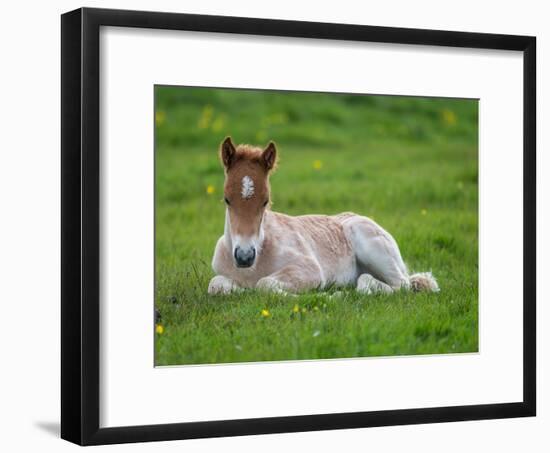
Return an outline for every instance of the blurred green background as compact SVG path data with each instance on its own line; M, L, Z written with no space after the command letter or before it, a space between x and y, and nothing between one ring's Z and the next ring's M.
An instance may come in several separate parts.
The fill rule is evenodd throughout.
M353 95L155 86L155 173L156 270L155 305L160 315L156 327L156 365L162 365L394 355L478 351L478 100L368 95ZM223 171L217 155L220 142L229 134L235 142L265 146L270 139L278 143L279 170L271 177L273 210L291 214L333 214L347 210L374 218L395 237L410 271L433 271L442 290L436 294L398 292L391 295L363 296L348 288L334 297L335 287L290 298L253 292L229 296L208 296L206 287L213 274L210 264L216 240L224 233Z

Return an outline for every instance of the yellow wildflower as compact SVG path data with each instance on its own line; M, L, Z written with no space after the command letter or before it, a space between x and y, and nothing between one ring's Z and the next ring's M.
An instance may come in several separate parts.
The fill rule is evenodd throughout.
M313 167L315 170L319 170L321 169L323 165L322 161L318 160L315 160L313 163Z
M457 123L457 119L456 114L452 111L448 109L444 109L442 112L442 118L444 123L451 126L456 124Z
M223 115L221 115L214 120L211 127L214 132L220 132L225 126L225 116Z
M164 122L166 118L166 115L164 111L163 111L160 110L155 113L155 121L157 126L161 126Z
M208 185L206 189L206 192L208 195L212 195L215 191L215 187L212 185Z
M164 327L160 324L156 324L155 328L155 332L160 335L161 333L162 335L164 331Z
M262 317L268 317L270 316L270 312L266 309L263 309L261 312Z
M299 306L296 304L293 308L293 310L291 310L295 313L298 313L299 311Z
M201 116L199 119L198 126L201 129L205 129L209 127L213 114L214 110L212 106L210 105L206 105L203 109Z

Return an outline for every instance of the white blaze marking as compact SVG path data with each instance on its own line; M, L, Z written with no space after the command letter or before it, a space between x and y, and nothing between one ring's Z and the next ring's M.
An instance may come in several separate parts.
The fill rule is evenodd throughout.
M243 199L248 199L252 197L254 193L254 183L252 179L248 176L244 176L242 179L242 185L241 194Z

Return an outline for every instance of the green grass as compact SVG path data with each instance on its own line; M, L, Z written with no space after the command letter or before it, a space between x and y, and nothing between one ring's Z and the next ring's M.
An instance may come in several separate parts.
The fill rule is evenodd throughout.
M156 87L156 271L155 304L160 313L164 332L156 335L156 365L165 365L470 352L478 350L478 200L477 101L379 96L360 96ZM253 291L227 296L208 296L206 287L213 274L210 264L215 243L223 232L224 208L222 200L223 172L217 157L218 145L229 134L236 141L264 145L271 139L277 142L280 159L279 170L271 177L273 210L293 215L352 211L372 217L395 237L411 271L433 270L442 290L436 294L398 292L391 295L364 296L347 287L339 297L330 297L338 288L304 294L297 297L270 295ZM314 169L314 161L321 161L321 169ZM262 316L262 310L268 310L269 316ZM206 193L210 185L215 192Z

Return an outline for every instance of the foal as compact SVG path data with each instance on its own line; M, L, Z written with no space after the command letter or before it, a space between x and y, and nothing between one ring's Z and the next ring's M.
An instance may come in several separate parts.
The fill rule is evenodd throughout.
M247 145L234 146L229 136L221 145L220 155L225 171L224 197L226 208L224 235L218 240L211 265L216 274L209 283L208 293L227 293L244 288L256 288L278 292L299 292L311 289L322 289L328 285L355 285L358 291L370 294L379 292L390 293L401 288L414 290L439 291L438 284L430 272L409 275L396 242L391 235L371 219L352 213L344 213L332 216L310 215L294 217L271 211L269 175L276 165L277 153L275 145L271 142L264 150Z

